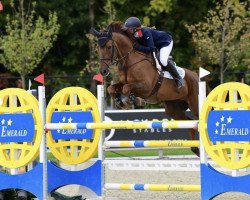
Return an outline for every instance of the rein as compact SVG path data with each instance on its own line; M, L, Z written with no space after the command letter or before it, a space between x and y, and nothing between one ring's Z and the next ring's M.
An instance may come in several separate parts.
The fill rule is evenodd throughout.
M107 67L109 68L114 65L118 63L122 63L120 62L124 60L125 62L126 60L130 54L135 50L133 49L126 53L126 55L122 56L119 60L118 56L114 59L115 48L117 52L119 52L117 46L116 47L115 42L113 39L109 39L112 40L112 49L111 58L100 58L100 60L104 62ZM109 65L105 62L106 60L111 61L111 64Z

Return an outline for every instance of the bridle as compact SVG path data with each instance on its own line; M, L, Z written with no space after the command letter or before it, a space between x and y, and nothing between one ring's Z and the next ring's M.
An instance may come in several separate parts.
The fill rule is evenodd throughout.
M110 40L112 41L111 52L111 57L109 58L100 58L100 61L104 63L107 67L109 69L110 67L115 65L116 64L120 64L120 67L123 69L125 65L125 63L129 56L134 50L133 48L129 51L123 56L120 58L118 58L118 53L119 51L117 45L116 45L114 40L111 37L106 43ZM117 53L117 57L115 59L114 57L115 53L115 49ZM105 61L110 61L111 63L110 65ZM121 63L122 62L124 63Z

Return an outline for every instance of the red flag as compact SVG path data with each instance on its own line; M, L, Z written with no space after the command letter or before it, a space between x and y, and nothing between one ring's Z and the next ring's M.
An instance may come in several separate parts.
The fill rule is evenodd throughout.
M0 11L3 11L3 6L1 0L0 3Z
M36 81L43 84L44 86L44 73L40 75L33 79Z
M100 73L96 75L94 75L93 80L95 80L101 82L103 85L103 77Z

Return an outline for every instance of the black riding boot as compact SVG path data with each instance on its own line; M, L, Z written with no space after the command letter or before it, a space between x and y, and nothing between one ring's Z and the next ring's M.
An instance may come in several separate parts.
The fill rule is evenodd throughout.
M172 60L168 60L168 64L167 69L176 82L177 86L178 89L182 87L183 87L184 83L183 79L181 78L175 66L175 64Z

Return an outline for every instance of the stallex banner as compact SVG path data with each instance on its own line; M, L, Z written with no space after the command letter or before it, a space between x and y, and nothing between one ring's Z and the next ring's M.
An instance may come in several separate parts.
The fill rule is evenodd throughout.
M116 130L112 129L114 130L106 130L106 138L110 140L156 140L189 139L189 134L187 129L143 129L121 130ZM141 110L113 110L105 111L105 121L118 121L122 120L127 121L139 121L164 120L168 121L172 119L171 118L165 114L165 113L164 109L143 109ZM187 115L190 115L190 112L187 112ZM197 135L197 140L199 137L197 133Z

